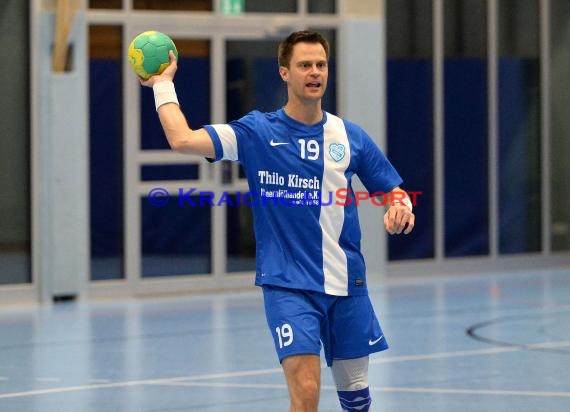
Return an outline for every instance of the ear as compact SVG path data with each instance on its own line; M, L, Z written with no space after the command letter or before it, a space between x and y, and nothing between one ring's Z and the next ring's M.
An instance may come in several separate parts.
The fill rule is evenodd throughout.
M282 79L282 80L286 82L288 79L288 70L286 67L282 66L280 67L279 68L279 73Z

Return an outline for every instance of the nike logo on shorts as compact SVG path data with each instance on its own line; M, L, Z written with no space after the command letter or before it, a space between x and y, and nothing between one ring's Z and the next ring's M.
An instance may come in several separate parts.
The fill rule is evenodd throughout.
M378 338L374 340L370 339L368 343L371 346L375 345L377 343L383 339L383 335Z

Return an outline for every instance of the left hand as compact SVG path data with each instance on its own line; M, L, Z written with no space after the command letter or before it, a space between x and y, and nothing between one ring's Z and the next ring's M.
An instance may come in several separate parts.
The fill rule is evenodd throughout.
M413 229L415 221L415 216L412 212L409 207L399 204L391 205L384 216L384 224L387 231L390 235L403 233L408 235Z

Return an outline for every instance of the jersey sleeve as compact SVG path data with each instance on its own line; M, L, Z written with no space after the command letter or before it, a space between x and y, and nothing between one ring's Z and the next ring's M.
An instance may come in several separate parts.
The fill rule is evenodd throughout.
M225 124L216 124L203 126L209 134L213 142L215 150L215 156L214 161L225 160L238 161L243 160L241 155L243 151L240 148L243 141L247 138L251 131L255 129L255 117L253 113L250 113L238 120Z
M403 182L401 177L386 156L372 139L364 130L360 129L360 145L359 156L356 173L370 194L377 192L388 193Z

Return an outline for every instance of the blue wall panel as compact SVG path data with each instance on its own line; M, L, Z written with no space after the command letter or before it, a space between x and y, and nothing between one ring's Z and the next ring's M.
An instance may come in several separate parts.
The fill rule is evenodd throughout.
M388 244L389 260L432 258L434 254L434 181L433 158L433 120L432 61L427 59L393 60L387 61L387 137L388 156L404 180L403 188L409 191L421 191L414 209L416 224L414 231L408 236L390 236Z
M489 253L488 176L487 93L486 59L447 59L444 64L445 75L444 88L444 102L445 119L444 123L445 181L445 255L449 257L476 255L485 255Z

